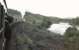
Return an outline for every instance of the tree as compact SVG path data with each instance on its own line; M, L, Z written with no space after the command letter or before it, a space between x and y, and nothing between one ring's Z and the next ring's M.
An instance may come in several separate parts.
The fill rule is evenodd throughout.
M72 19L72 23L75 25L79 25L79 17L78 17L74 19Z
M64 35L64 42L65 50L79 50L79 31L74 27L69 27L66 31Z

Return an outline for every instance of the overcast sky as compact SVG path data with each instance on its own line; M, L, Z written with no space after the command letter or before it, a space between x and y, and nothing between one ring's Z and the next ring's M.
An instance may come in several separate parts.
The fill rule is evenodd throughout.
M33 13L36 13L48 16L55 16L65 18L70 17L68 18L73 17L79 16L79 0L6 0L7 2L8 7L14 9L16 9L22 12L22 15L25 11L29 11Z

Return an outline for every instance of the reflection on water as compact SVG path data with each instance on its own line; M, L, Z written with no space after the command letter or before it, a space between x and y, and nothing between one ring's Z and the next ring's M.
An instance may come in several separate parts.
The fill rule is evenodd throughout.
M52 24L48 29L49 31L57 33L63 35L64 33L68 27L70 27L72 26L68 24L70 23L61 23L57 24Z

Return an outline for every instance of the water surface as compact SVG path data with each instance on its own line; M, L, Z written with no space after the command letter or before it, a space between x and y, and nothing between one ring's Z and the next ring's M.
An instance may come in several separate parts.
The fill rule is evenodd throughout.
M68 27L70 27L72 26L68 24L70 23L61 23L57 24L52 24L48 29L49 31L57 33L63 35L64 33Z

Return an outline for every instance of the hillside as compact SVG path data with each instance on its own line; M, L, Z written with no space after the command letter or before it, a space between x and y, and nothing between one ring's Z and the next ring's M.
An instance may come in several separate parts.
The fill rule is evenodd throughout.
M49 41L52 40L51 42L53 43L48 42L48 45L49 43L52 45L49 48L51 47L51 50L52 50L52 48L55 50L79 50L78 44L79 45L79 30L76 29L76 26L79 26L79 17L76 18L72 18L72 19L61 19L61 18L57 18L57 17L47 17L47 16L39 15L39 14L33 14L33 13L27 12L25 14L24 18L26 20L26 23L28 23L35 26L36 28L39 28L39 25L42 31L48 32L47 31L45 31L51 24L56 24L57 23L63 22L63 23L68 23L73 26L72 27L70 27L66 31L63 37L62 37L63 38L63 41L62 40L60 40L60 37L59 38L57 38L57 36L61 36L57 34L57 36L56 37L52 36L53 38L57 38L57 39L54 40L54 39L53 40L51 38L49 40L46 41ZM59 39L59 41L61 41L61 43L60 42L58 42L58 39ZM59 43L54 43L54 41ZM57 48L62 48L62 49L57 49ZM45 29L42 29L44 27ZM45 23L47 23L46 25ZM48 23L50 23L49 25ZM56 46L56 48L54 48ZM58 47L59 45L60 47ZM43 25L43 26L40 26ZM48 26L48 27L45 27ZM51 33L54 34L54 33ZM46 39L48 39L46 38ZM54 45L54 44L56 44ZM61 44L63 44L61 45ZM37 27L36 26L37 26ZM49 33L50 34L50 33ZM44 35L43 35L44 36ZM45 43L45 42L44 42ZM46 46L47 46L47 45ZM53 46L53 47L52 47ZM45 49L46 50L46 49ZM48 50L49 50L49 49Z
M14 18L14 22L22 21L22 16L20 11L11 9L8 9L8 15Z
M63 36L50 32L46 30L35 28L36 27L27 23L22 22L18 23L17 23L11 27L13 27L12 31L13 30L12 32L16 34L17 40L17 44L16 42L17 46L17 50L30 50L28 49L33 50L49 50L51 49L54 50L52 49L57 50L63 50L64 46L63 45Z
M20 12L15 10L9 9L8 11L9 15L13 17L14 18L14 22L16 22L10 27L12 28L12 32L11 36L12 36L10 44L11 45L9 49L12 50L12 49L15 50L15 49L18 50L64 50L66 46L66 50L72 50L70 49L76 50L74 49L78 50L78 45L77 45L79 41L78 37L79 39L79 32L76 28L75 30L75 26L78 25L79 27L79 18L69 19L63 19L55 17L49 17L38 14L34 14L30 12L25 12L25 14L23 19L22 18L21 13ZM67 22L74 26L74 28L68 28L65 33L65 35L61 36L63 35L57 34L53 32L48 31L47 28L50 28L48 27L52 24L59 23L60 22ZM69 46L67 49L67 44ZM23 21L24 18L25 19L25 21ZM71 47L72 45L72 49ZM73 47L74 46L76 47Z
M15 10L9 9L8 12L8 14L14 18L14 22L16 22L11 26L12 30L11 39L9 45L10 45L9 48L10 46L9 50L16 50L14 49L21 50L48 50L52 49L53 50L53 49L58 50L63 50L64 47L63 42L63 36L60 35L53 32L50 32L46 30L52 23L50 22L52 21L49 21L48 17L47 17L37 14L36 15L31 13L26 12L24 19L25 19L25 22L21 21L23 20L18 20L23 18L21 18L21 13L20 12Z

